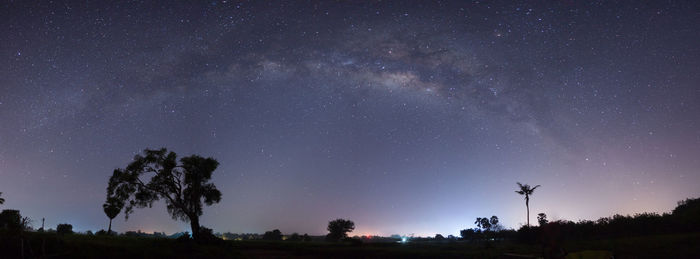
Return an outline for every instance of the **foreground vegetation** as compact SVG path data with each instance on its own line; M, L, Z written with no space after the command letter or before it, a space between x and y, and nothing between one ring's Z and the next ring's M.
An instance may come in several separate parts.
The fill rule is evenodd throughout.
M446 238L442 236L403 239L393 237L351 238L347 236L355 227L351 220L339 219L328 222L328 235L314 237L296 234L285 236L278 230L268 231L257 240L254 234L252 240L223 240L227 235L214 235L211 229L202 227L200 238L195 241L187 234L168 239L164 233L147 235L139 232L129 232L119 235L105 231L82 234L73 233L71 224L59 224L55 230L32 230L26 217L22 217L17 210L3 210L0 214L0 258L191 258L329 258L492 258L514 256L561 258L568 254L572 258L661 258L700 258L700 210L700 199L688 199L680 202L672 212L663 214L645 213L628 216L617 215L592 221L563 221L547 222L544 213L538 217L538 226L524 226L518 230L502 229L496 216L489 218L477 218L475 225L479 228L461 230L461 238L450 236Z
M248 241L223 241L217 244L201 244L181 239L153 238L118 236L103 236L76 234L61 235L54 233L25 232L20 236L11 237L5 233L1 233L0 252L4 258L17 258L22 256L19 238L24 238L24 257L32 258L41 257L64 258L252 258L288 257L307 258L454 258L462 257L481 258L496 258L505 254L541 256L541 246L510 241L487 241L483 242L457 241L423 241L403 243L361 243L299 242L254 240ZM573 255L583 251L609 251L617 258L700 258L700 233L682 234L641 236L633 237L569 242L562 245Z

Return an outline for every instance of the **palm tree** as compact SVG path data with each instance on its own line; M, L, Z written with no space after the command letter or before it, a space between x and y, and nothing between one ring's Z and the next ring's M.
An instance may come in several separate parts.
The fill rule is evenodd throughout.
M530 186L526 184L524 185L518 182L517 183L518 187L519 185L520 190L514 192L525 196L526 207L527 211L527 225L529 228L529 196L533 194L534 190L539 187L541 186L539 185L535 186L531 188Z
M110 219L109 224L108 230L107 234L111 234L111 227L112 219L116 217L121 211L124 205L124 203L118 199L113 197L109 197L105 203L103 205L103 209L108 218Z

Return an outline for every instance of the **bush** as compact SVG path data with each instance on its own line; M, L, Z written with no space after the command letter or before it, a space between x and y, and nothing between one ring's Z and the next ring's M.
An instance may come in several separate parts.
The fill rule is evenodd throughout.
M22 219L20 214L18 210L3 210L0 214L0 229L15 230L21 230L22 228Z
M525 226L524 226L517 230L517 240L522 243L529 244L534 244L538 242L539 227Z
M687 199L683 201L679 201L677 207L672 211L672 215L679 224L686 226L686 230L693 230L695 231L700 230L700 197L695 199Z
M305 233L301 238L303 242L311 242L312 240L312 239L309 235Z
M357 246L362 245L363 241L359 238L353 238L347 237L349 238L344 238L343 241L344 242L348 243L354 246Z
M222 244L223 240L213 234L213 230L212 229L202 226L200 227L199 236L199 240L197 240L198 243L203 244Z
M298 233L294 233L286 240L289 241L301 241L301 237Z
M276 229L274 230L265 232L262 239L264 240L268 240L277 241L282 240L282 234L280 230Z
M56 231L56 233L60 235L67 234L73 234L73 228L71 224L63 223L65 224L58 224Z
M189 232L184 232L184 233L176 238L176 241L179 242L184 243L188 243L192 241L192 237L191 239Z

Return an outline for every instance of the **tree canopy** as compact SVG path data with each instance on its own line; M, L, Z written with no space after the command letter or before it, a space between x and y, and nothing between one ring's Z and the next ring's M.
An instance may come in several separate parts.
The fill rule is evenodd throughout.
M484 217L485 218L478 217L475 222L474 224L479 228L485 231L497 231L501 229L501 226L499 225L499 221L498 217L494 215L490 218Z
M355 229L355 225L353 221L349 220L341 219L335 219L337 220L329 221L327 229L329 232L326 237L329 241L338 241L343 239L347 237L347 232L351 232Z
M210 181L213 173L219 165L218 161L212 158L206 158L196 155L181 158L178 163L177 154L164 148L161 149L145 149L142 154L137 154L131 163L125 168L115 169L109 181L107 192L107 197L112 197L125 204L125 219L136 208L151 207L154 202L163 199L166 203L168 211L173 219L191 223L193 239L198 240L200 228L199 218L203 213L202 209L203 204L210 205L220 202L222 194Z
M111 234L111 225L112 221L121 211L124 206L124 202L121 200L115 197L108 197L106 202L103 205L103 210L105 214L110 220L109 222L108 233Z
M282 236L283 237L281 232L279 229L275 229L275 230L265 232L262 239L265 240L272 240L277 241L282 240Z

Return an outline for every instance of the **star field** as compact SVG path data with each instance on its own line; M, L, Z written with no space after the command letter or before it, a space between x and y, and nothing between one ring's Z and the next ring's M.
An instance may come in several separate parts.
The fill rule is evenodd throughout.
M218 232L259 232L279 228L284 233L324 234L326 221L339 217L355 220L357 234L457 234L477 217L497 215L506 227L517 227L526 221L522 198L514 194L516 181L542 186L530 201L531 213L545 212L552 219L592 219L617 213L667 212L681 199L700 196L700 87L700 18L695 0L642 3L593 2L410 2L256 2L212 1L207 3L101 2L19 2L3 3L0 8L0 79L0 188L6 201L2 208L15 208L36 221L45 216L48 226L69 221L79 231L105 229L107 221L101 207L111 170L124 166L143 148L167 147L181 155L197 154L214 157L222 164L212 178L223 194L222 203L205 208L202 223ZM137 211L126 222L120 214L115 220L113 229L175 232L187 230L187 223L172 221L162 205Z

